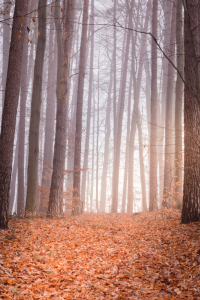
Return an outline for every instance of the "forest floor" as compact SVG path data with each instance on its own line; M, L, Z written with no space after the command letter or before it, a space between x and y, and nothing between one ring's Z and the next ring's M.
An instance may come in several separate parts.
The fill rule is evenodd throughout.
M40 219L21 219L11 220L9 224L12 230L0 230L0 299L123 299L200 299L200 256L198 252L200 248L200 222L186 225L180 224L180 216L178 212L170 211L160 211L153 213L123 214L84 214L78 217L68 217L58 220Z

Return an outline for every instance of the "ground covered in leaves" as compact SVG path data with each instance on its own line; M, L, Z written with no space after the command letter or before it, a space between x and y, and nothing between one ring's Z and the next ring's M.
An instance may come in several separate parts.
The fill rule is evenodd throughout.
M143 299L200 299L200 256L198 252L200 248L200 222L181 226L179 213L173 212L159 212L153 213L127 214L104 214L100 215L86 214L76 218L68 217L60 220L36 219L23 219L10 221L10 230L0 230L0 299Z

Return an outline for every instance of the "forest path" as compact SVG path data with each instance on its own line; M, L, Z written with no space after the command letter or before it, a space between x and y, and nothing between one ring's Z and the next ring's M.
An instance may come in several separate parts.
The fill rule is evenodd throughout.
M197 252L200 248L200 222L181 226L179 213L172 211L159 211L155 213L125 214L84 214L79 217L67 217L60 220L38 219L27 219L13 220L8 224L16 231L0 230L0 299L125 299L200 299L200 256Z

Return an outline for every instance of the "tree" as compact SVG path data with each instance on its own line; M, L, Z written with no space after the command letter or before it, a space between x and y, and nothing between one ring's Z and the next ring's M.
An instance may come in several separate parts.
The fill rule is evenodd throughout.
M12 2L10 1L4 0L4 12L5 20L3 23L3 54L2 79L2 109L4 104L5 91L7 74L8 65L9 49L10 38L11 30L11 22L10 13Z
M89 85L88 99L87 118L86 136L85 143L85 149L83 167L82 183L81 194L81 200L84 206L85 204L85 199L86 179L86 174L88 166L89 143L90 137L90 133L91 113L92 94L93 80L93 72L94 48L94 27L92 24L90 29L91 35L91 45L90 62L90 66ZM91 23L94 23L94 0L92 0L91 7L91 15L90 17Z
M182 118L183 96L183 89L184 85L181 77L177 73L176 89L175 112L175 204L176 209L181 209L182 205L182 172L182 132ZM184 51L183 30L182 9L183 7L182 0L177 0L177 8L176 33L177 55L177 68L183 76L184 72Z
M183 2L185 11L184 30L185 63L185 80L184 103L184 126L185 130L184 141L184 175L183 198L183 204L181 222L186 224L187 223L200 221L200 187L199 182L200 166L199 151L200 143L199 141L200 127L200 68L199 64L200 48L199 22L200 18L200 8L199 1L195 0L188 0Z
M70 78L69 79L71 53L73 36L74 30L76 1L68 0L65 10L64 28L62 40L62 63L61 68L60 83L60 87L59 98L57 104L56 126L55 141L54 149L53 168L49 200L47 215L47 217L52 217L56 215L63 215L63 201L62 197L64 174L64 165L66 149L66 138L67 120L68 98Z
M175 63L175 48L176 26L176 1L174 1L172 11L171 23L170 44L169 51L169 55L171 62L168 63L168 70L167 91L165 116L165 151L164 174L164 180L163 205L167 207L172 207L172 200L170 196L172 191L173 169L172 164L173 166L173 125L174 127L173 118L173 105L174 85L175 69L171 63L172 62Z
M157 46L153 38L152 40L151 51L151 72L152 76L151 81L151 108L150 143L150 175L149 190L150 194L149 199L149 210L152 211L156 210L158 208L157 197ZM157 40L157 33L158 11L158 0L153 0L152 17L152 34Z
M86 56L87 34L88 11L89 0L84 0L83 14L82 27L82 33L80 51L80 55L78 84L77 101L76 124L75 140L74 163L74 173L73 192L72 215L76 215L80 214L82 209L80 201L80 175L81 169L80 171L81 165L81 148L82 126L82 112L83 100L84 86L84 82L86 62Z
M11 42L9 56L8 68L6 84L4 105L2 119L0 142L0 228L8 228L8 209L9 205L10 185L12 169L13 146L14 142L16 119L17 109L19 96L20 86L20 82L22 62L24 41L24 35L26 31L26 18L23 17L26 13L27 9L26 0L16 0L15 4L15 8L13 21Z
M129 51L130 47L131 34L131 30L128 30L126 44L125 58L124 63L122 76L121 87L120 91L118 108L117 113L117 117L115 137L114 153L113 170L112 192L112 203L111 212L113 213L117 213L118 209L118 191L119 177L120 157L121 143L122 129L123 115L124 111L124 107L126 88L126 83L128 64ZM134 4L134 0L131 1L131 6L129 12L129 17L128 28L132 29L132 16Z
M22 63L21 89L20 109L20 113L18 139L19 139L18 144L18 181L17 204L17 212L18 216L20 216L24 214L24 210L25 190L24 192L25 186L24 176L25 156L25 124L26 108L26 104L28 92L28 88L29 80L30 76L28 76L28 46L27 39L25 39L24 42L23 58ZM29 1L28 8L28 12L32 12L34 5L34 1ZM31 18L28 18L27 23L27 27L29 28L30 26Z
M55 89L55 77L57 64L56 63L56 52L54 46L55 37L54 39L53 21L52 17L50 24L49 50L48 74L47 98L46 109L46 122L45 126L44 149L43 167L42 176L42 186L41 193L40 212L45 213L47 212L49 195L51 182L52 169L53 155L54 133L55 113L56 96Z
M26 213L34 213L36 209L37 200L38 194L38 167L39 145L39 134L40 114L42 98L41 96L42 92L42 79L43 71L44 57L46 41L46 6L47 0L39 0L38 7L39 12L38 15L38 25L39 29L35 63L34 72L34 77L32 97L31 106L31 116L29 132L29 147L28 170L27 188L26 207Z

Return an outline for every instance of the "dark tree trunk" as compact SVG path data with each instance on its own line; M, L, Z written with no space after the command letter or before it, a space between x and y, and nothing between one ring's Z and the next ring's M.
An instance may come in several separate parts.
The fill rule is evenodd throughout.
M182 205L182 192L183 186L182 182L183 178L182 163L182 154L183 156L182 149L182 118L183 96L183 89L184 85L182 80L177 73L176 91L175 114L175 208L181 209ZM176 32L177 56L177 67L183 77L184 71L184 52L183 29L182 10L183 6L182 4L182 0L177 0L177 9Z
M46 122L45 127L44 150L43 168L42 177L42 181L40 209L40 213L47 213L49 194L50 190L52 170L53 154L54 133L55 111L56 98L55 87L55 81L56 65L57 67L56 60L56 52L53 46L55 41L54 37L53 22L51 22L50 32L49 45L49 51L48 74L47 96L46 111Z
M38 36L38 40L36 54L34 73L34 77L32 97L31 106L31 116L29 132L29 147L28 170L27 188L26 209L26 213L34 213L36 209L38 193L38 168L39 146L39 134L40 116L42 97L42 80L44 59L46 40L46 6L47 0L39 0L38 7L39 11L38 16L38 24L40 35Z
M86 62L86 56L87 34L88 11L89 0L84 0L83 16L82 27L82 34L80 50L79 74L78 84L77 101L76 124L75 140L74 163L74 173L73 192L72 215L79 215L82 211L82 206L80 202L80 175L81 169L80 171L81 165L81 148L82 126L82 112L83 100L84 86L84 82Z
M19 173L18 166L18 161L19 143L19 138L18 131L15 135L17 134L18 135L15 150L13 164L11 180L10 194L9 205L9 216L12 215L13 210L15 202L14 204L14 202L16 194L16 182L18 171Z
M72 44L73 36L74 32L75 14L76 1L68 0L66 8L66 16L64 22L64 28L66 28L63 33L62 48L62 63L61 67L60 84L60 90L59 97L57 105L56 128L53 165L53 171L52 175L50 193L48 209L47 214L48 217L58 216L63 214L63 201L62 197L64 174L64 166L66 150L66 140L67 120L68 100L70 80L69 76L70 72L70 64Z
M26 104L28 92L28 88L30 76L28 76L28 44L26 38L24 41L23 59L22 62L21 89L20 109L19 130L19 136L18 157L18 191L17 196L18 194L17 205L17 212L18 216L20 216L24 214L25 199L25 194L24 190L25 186L24 178L25 166L25 126L26 108ZM28 7L28 11L32 11L34 6L34 1L30 1ZM30 27L30 22L31 18L28 18L27 22L27 26Z
M152 76L151 83L151 118L150 141L150 178L149 189L150 193L149 202L149 209L150 211L154 211L158 208L157 197L157 45L156 45L154 40L152 38L151 63L151 71ZM152 33L155 38L157 38L157 33L158 11L158 0L153 0L152 24Z
M9 48L10 39L11 29L10 30L11 23L11 19L9 19L10 15L11 6L12 2L5 0L4 1L4 18L7 20L3 22L3 56L2 75L2 111L3 111L5 92L6 82L8 66Z
M5 96L4 107L3 111L2 120L0 142L0 228L8 228L8 211L9 203L10 187L12 168L13 148L15 132L16 120L17 109L19 96L21 72L24 40L23 35L19 38L20 31L25 32L26 28L26 18L21 18L19 14L20 12L23 16L26 13L27 7L25 0L16 0L15 4L15 8L12 31L11 43L9 55L8 70L6 83ZM21 27L19 20L19 16L22 22L22 26Z
M185 6L184 36L185 54L185 81L186 83L184 95L184 127L185 131L184 140L184 181L183 202L182 215L181 219L182 223L187 223L200 221L200 187L199 183L200 169L200 162L199 155L200 143L199 139L200 131L200 68L199 64L200 50L200 38L199 31L200 9L199 0L187 0L187 7Z

